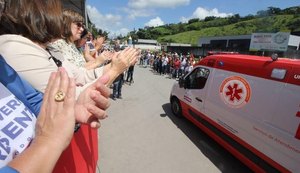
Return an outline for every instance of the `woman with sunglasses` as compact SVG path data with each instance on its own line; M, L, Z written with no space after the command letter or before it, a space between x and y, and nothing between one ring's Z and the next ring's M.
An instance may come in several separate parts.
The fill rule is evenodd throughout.
M83 19L79 13L74 12L71 10L64 10L63 13L63 28L64 26L63 33L63 38L56 40L48 45L59 50L67 60L74 64L78 67L83 67L87 63L86 62L82 55L78 51L76 47L75 42L81 38L81 35L84 30Z
M115 79L118 75L122 73L131 65L135 63L138 57L139 51L135 49L131 48L132 49L127 49L120 53L113 53L109 51L105 51L98 56L95 60L86 62L84 58L83 54L80 53L76 47L75 42L80 39L81 35L84 30L83 25L83 17L78 13L68 9L63 10L63 21L64 27L63 34L63 38L51 43L48 46L52 49L57 50L62 54L64 59L70 62L80 69L84 69L89 70L94 69L95 77L100 76L104 73L109 71L111 79ZM111 64L99 67L106 59L112 59ZM84 78L87 82L91 82L91 76L86 77L88 78ZM133 56L126 56L122 58L121 57L122 54L133 54ZM81 82L84 86L86 84Z

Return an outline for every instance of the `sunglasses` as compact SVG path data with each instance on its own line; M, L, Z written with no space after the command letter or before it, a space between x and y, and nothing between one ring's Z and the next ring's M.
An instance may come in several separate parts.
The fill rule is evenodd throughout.
M78 28L84 28L84 24L81 22L74 22Z

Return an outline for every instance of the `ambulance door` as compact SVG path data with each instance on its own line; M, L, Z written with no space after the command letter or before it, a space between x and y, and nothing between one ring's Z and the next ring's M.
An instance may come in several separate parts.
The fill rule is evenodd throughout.
M210 75L210 71L208 68L200 67L196 67L190 74L186 76L185 81L185 89L184 100L190 102L190 105L197 110L197 111L202 112L204 111L204 107L206 92L207 88L208 88L206 84L208 79L209 73Z

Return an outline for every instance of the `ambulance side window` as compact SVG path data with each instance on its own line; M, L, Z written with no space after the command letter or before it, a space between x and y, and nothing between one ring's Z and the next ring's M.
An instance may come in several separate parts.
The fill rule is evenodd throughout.
M209 75L209 70L205 68L199 67L195 69L186 77L186 85L185 85L187 89L203 89L205 86L207 79Z

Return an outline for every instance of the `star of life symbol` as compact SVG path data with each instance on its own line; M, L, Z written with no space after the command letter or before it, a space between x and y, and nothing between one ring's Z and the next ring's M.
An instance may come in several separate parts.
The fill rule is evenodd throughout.
M225 104L233 108L239 108L243 106L249 102L250 100L251 93L251 89L249 84L244 78L237 76L233 76L226 78L222 83L220 87L220 96L222 100L223 100Z

